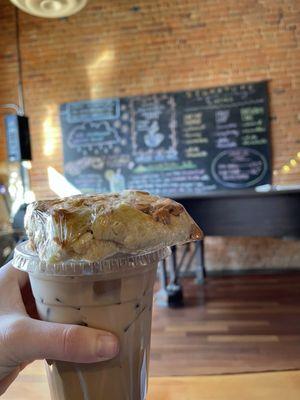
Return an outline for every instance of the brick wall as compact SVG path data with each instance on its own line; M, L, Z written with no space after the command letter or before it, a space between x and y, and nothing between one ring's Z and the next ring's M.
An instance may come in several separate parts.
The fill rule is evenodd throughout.
M187 0L131 1L127 0L91 0L82 12L68 19L51 20L33 17L22 12L19 13L21 52L23 64L26 113L31 117L33 164L31 174L32 186L38 198L44 198L52 195L47 179L47 167L52 165L57 171L62 172L62 154L58 112L59 103L84 99L141 94L197 88L262 80L266 79L270 81L274 183L283 184L300 183L300 157L296 157L300 149L300 99L300 51L299 38L300 4L298 0L245 0L211 1ZM5 0L0 0L0 21L1 25L0 42L0 102L17 101L17 73L14 37L15 16L14 7ZM5 156L3 149L3 133L0 137L0 158ZM292 158L299 162L290 164Z
M300 7L298 1L243 0L179 1L139 1L135 3L128 0L91 0L83 11L69 19L51 20L33 17L22 12L19 13L26 111L31 118L33 152L32 187L40 199L51 195L47 182L47 165L62 171L61 139L58 117L58 105L63 102L82 99L141 94L197 88L266 79L270 80L271 113L272 119L272 143L274 159L274 183L296 183L300 181L300 169L298 164L286 173L281 168L300 152L300 136L299 131L300 117L299 104L300 72L299 17ZM5 0L0 0L1 41L4 51L1 56L0 71L5 78L0 80L0 101L16 101L16 59L14 37L14 8Z

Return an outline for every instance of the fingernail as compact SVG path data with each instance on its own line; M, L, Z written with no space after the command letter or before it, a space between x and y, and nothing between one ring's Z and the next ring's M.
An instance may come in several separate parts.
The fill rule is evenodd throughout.
M118 341L116 337L112 335L100 335L98 339L98 347L97 352L100 359L110 359L114 357L118 354L119 350L119 345Z

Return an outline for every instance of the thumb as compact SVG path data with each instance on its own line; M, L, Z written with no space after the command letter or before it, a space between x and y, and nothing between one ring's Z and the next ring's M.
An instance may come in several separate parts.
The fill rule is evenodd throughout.
M12 327L10 337L8 341L11 347L12 355L20 362L32 361L36 359L47 359L84 363L88 363L97 362L113 358L118 352L118 341L116 337L110 333L100 330L80 326L40 321L28 318L24 318L15 322Z

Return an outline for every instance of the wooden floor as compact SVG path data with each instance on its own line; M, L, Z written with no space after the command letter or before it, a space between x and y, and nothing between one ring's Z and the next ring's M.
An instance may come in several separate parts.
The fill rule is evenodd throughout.
M150 378L149 385L149 392L147 400L284 400L299 400L300 386L300 371L285 372L218 376L184 377L162 377ZM32 364L25 369L20 375L16 381L1 398L1 400L50 400L50 396L45 374L44 369L43 362L39 361Z
M227 374L254 371L264 371L300 368L300 274L293 273L289 275L255 276L228 278L209 278L205 286L195 286L191 280L185 281L186 307L179 309L155 308L153 326L151 372L148 400L298 400L300 396L300 371L294 371L270 373L258 373L231 375ZM50 400L43 364L40 360L32 364L23 371L1 400ZM215 376L199 376L209 374Z
M187 306L181 309L154 308L154 315L152 337L151 363L150 370L152 376L191 375L235 373L300 369L300 273L291 274L264 275L237 277L209 278L204 286L195 286L191 280L186 281L184 289Z

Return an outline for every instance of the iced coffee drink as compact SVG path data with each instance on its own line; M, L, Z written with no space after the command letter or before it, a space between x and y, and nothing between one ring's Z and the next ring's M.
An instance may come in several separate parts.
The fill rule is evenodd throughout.
M112 360L90 364L79 364L47 359L46 365L52 400L145 400L147 389L153 293L157 263L169 254L168 246L201 238L202 233L181 205L171 200L152 196L144 192L126 191L119 194L91 196L76 196L70 198L33 203L26 215L26 226L29 237L29 243L23 243L15 251L14 266L29 272L30 280L40 318L47 321L76 324L109 331L118 337L120 344L120 353Z

